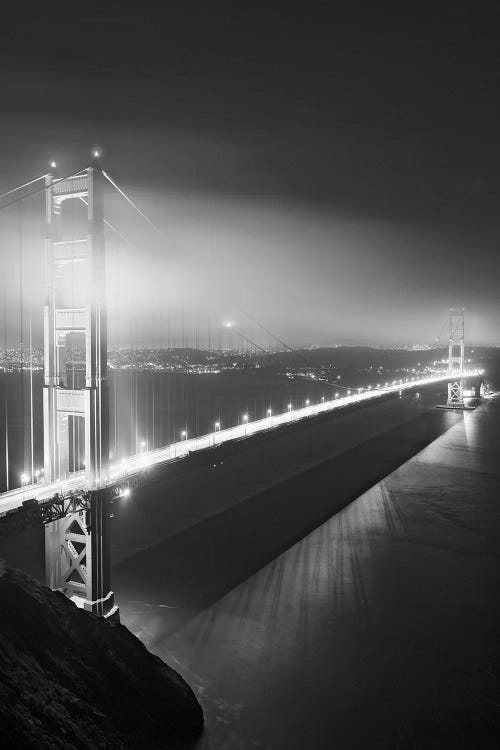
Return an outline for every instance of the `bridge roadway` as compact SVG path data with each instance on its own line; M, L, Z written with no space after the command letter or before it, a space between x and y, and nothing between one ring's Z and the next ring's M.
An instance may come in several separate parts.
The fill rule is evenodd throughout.
M203 450L228 441L247 437L307 418L398 393L439 383L445 383L453 378L448 373L394 382L387 386L377 389L358 390L352 394L271 415L259 420L252 421L192 438L185 439L162 448L143 452L118 461L110 462L108 486L117 486L149 468L176 460L194 451ZM58 493L62 494L87 488L85 471L80 471L63 480L51 483L41 482L26 485L0 494L0 514L19 507L25 500L34 498L41 502L48 500ZM463 374L463 378L479 376L480 371L468 371Z

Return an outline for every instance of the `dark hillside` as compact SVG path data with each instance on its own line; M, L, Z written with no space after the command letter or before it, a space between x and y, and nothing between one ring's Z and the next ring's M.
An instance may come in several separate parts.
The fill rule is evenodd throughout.
M124 748L188 748L204 726L202 710L189 686L178 674L157 657L148 652L144 645L122 625L105 621L79 609L61 594L50 590L19 571L1 566L0 571L0 746L4 748L66 748L104 748L120 750Z

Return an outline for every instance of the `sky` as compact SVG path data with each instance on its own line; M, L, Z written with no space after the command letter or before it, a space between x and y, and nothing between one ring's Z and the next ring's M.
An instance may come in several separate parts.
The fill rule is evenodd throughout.
M466 331L470 342L500 345L498 280L500 270L498 202L500 195L498 4L436 0L432 3L362 3L246 4L191 1L154 3L121 1L56 7L41 4L6 10L1 43L0 190L4 190L44 171L53 158L63 175L88 164L91 147L102 148L102 164L160 229L132 223L126 207L110 197L110 213L131 236L131 247L110 248L109 301L111 312L128 327L127 316L142 316L141 338L148 340L146 310L167 308L202 324L230 319L242 326L246 310L290 344L430 344L440 332L451 304L466 308ZM43 299L43 243L39 243L41 200L25 201L23 219L24 299L32 300L35 318ZM18 301L19 216L12 209L0 225L8 315L15 317Z

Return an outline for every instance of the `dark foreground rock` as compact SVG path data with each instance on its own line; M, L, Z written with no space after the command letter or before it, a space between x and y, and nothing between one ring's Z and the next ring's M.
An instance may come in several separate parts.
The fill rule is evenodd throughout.
M202 710L189 686L176 672L155 656L124 626L107 622L79 609L61 594L50 590L19 571L3 567L0 560L0 747L5 748L110 748L188 748L204 726Z

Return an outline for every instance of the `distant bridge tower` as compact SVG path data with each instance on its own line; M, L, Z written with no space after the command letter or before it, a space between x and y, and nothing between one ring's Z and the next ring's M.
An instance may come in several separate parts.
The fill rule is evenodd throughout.
M448 383L448 397L446 406L450 408L464 409L463 386L464 358L465 354L464 347L464 308L450 308L450 314L449 360L449 375L454 378Z
M109 492L104 489L108 478L109 432L107 366L107 320L105 298L105 256L103 202L103 177L98 169L91 167L76 175L60 180L49 174L46 185L46 273L47 295L44 311L44 391L43 405L45 478L48 483L63 480L73 472L86 471L88 504L76 512L69 513L48 523L45 528L46 583L53 589L60 589L80 606L103 616L115 611L110 583L109 542ZM84 351L85 373L78 372L70 361L76 343Z

